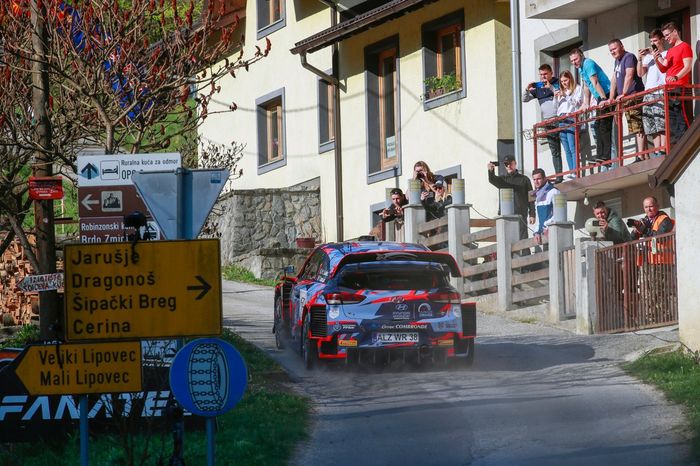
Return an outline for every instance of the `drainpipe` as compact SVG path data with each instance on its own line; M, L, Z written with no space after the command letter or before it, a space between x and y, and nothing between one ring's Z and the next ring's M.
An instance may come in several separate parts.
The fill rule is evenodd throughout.
M342 180L341 126L340 107L339 57L339 46L336 41L332 47L332 63L333 75L331 76L315 67L307 62L306 52L300 52L300 58L302 67L312 72L332 85L334 89L334 122L334 157L335 179L336 215L336 240L340 242L344 239L343 189ZM321 2L327 5L331 8L331 26L336 26L338 21L337 14L337 5L331 1L321 0Z
M522 103L520 95L521 58L520 47L519 0L510 0L511 24L512 60L512 74L514 118L514 156L522 173L525 171L522 147Z

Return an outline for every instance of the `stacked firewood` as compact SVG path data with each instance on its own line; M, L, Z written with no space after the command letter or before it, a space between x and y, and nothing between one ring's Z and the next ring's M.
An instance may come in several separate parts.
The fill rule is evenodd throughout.
M38 323L38 314L39 310L38 293L29 293L21 291L17 286L25 276L33 274L33 270L19 241L14 240L0 258L0 324L5 326L14 325L22 325L32 323Z

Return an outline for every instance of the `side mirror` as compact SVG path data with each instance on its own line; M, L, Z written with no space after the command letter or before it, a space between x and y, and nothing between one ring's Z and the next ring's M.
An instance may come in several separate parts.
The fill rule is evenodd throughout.
M287 265L289 266L285 266L283 270L285 275L292 275L295 273L295 269L294 265Z

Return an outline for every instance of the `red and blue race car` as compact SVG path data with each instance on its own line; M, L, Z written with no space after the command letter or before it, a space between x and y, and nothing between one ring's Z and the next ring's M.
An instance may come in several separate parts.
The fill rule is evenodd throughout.
M452 255L431 251L422 245L379 241L358 241L320 245L311 253L296 276L283 276L275 289L273 330L278 349L288 344L299 349L307 368L311 368L319 360L339 360L385 364L395 359L409 360L419 362L456 360L470 366L474 358L474 342L476 331L476 308L474 303L461 303L460 295L450 283L450 276L461 277L459 268Z

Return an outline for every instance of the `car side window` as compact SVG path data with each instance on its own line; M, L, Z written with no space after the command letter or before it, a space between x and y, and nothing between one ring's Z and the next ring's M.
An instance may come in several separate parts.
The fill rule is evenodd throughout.
M328 256L324 253L323 253L319 267L317 278L318 282L325 282L329 276L330 268L330 260Z
M321 250L317 250L312 256L309 260L302 274L301 279L304 280L315 280L316 278L320 263L324 254Z

